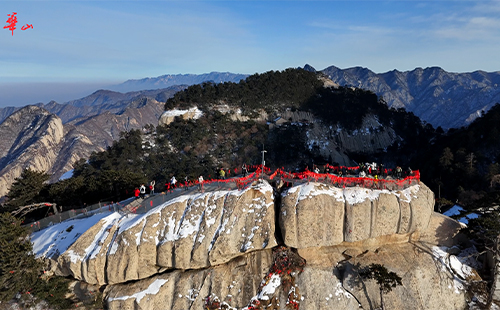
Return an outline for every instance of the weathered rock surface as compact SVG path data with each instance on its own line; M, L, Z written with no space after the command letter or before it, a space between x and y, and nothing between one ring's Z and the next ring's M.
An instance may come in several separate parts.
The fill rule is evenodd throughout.
M28 106L17 111L7 118L0 126L0 137L2 137L0 144L0 197L6 195L15 178L19 177L24 169L29 168L36 171L48 171L55 162L59 151L59 144L63 137L63 126L61 120L57 116L53 115L42 109L34 106Z
M310 123L314 123L313 127L307 129L308 147L310 148L315 147L318 152L326 158L331 157L333 162L337 162L341 165L352 166L355 164L349 159L347 153L376 153L381 151L401 140L393 128L381 124L374 115L368 114L363 118L362 123L357 130L349 131L337 126L330 126L317 119L312 119L304 118Z
M204 309L205 298L215 293L221 302L239 308L245 307L258 290L264 274L267 273L272 263L271 249L267 249L246 254L231 261L226 264L199 270L191 270L187 271L177 270L161 274L148 279L130 284L121 284L110 286L105 291L108 309L185 309Z
M364 280L359 275L359 270L373 263L383 265L389 270L402 276L402 285L383 295L384 309L464 309L467 305L465 297L465 279L459 279L450 264L442 263L446 259L456 259L452 254L445 258L434 254L435 248L418 243L389 244L378 248L373 251L363 251L363 248L339 246L310 249L303 257L309 262L302 272L295 275L294 284L288 288L284 283L285 275L276 286L271 286L271 281L265 281L257 275L265 275L272 264L270 250L253 252L240 257L226 264L199 270L167 272L149 279L129 284L110 285L105 292L108 309L203 309L208 298L219 301L219 306L213 309L247 309L253 299L261 298L260 306L255 309L284 309L291 291L295 294L301 310L330 309L379 309L382 302L378 285L372 280ZM346 258L345 251L358 252L356 256Z
M161 125L168 125L172 122L174 121L175 117L181 117L181 118L186 120L191 119L196 119L202 116L202 111L197 108L198 107L194 107L186 110L169 110L162 113L158 120L158 124Z
M383 301L385 309L464 309L467 305L467 281L478 278L473 269L467 266L466 258L448 254L445 247L455 245L454 237L462 226L457 221L433 212L433 193L422 183L399 191L377 190L362 188L340 188L318 183L303 184L290 188L282 194L279 215L274 212L273 188L264 181L240 191L218 191L177 197L143 215L125 216L115 213L105 217L84 233L58 258L57 272L92 284L105 285L105 301L109 309L205 309L207 303L214 309L284 309L287 304L298 303L301 310L330 309L379 309ZM380 264L402 278L402 284L381 295L376 281L361 278L359 272L371 264ZM276 247L275 230L289 248Z
M143 215L133 215L123 217L116 213L105 218L88 230L64 253L58 259L60 267L59 274L68 275L92 284L112 284L147 278L161 271L169 269L198 269L225 263L247 252L269 248L277 245L274 234L274 200L272 187L268 183L257 184L242 191L219 191L175 198Z
M392 192L387 190L369 189L360 187L340 188L320 183L311 183L293 187L283 194L280 216L280 226L285 244L295 248L301 248L338 245L343 242L354 242L386 235L405 234L426 230L433 212L434 194L422 183L410 187L402 191Z
M212 110L216 110L224 114L228 114L230 119L233 121L243 121L243 122L251 120L258 122L266 122L268 118L268 114L263 110L258 110L256 116L252 117L247 116L242 114L242 112L240 108L231 107L226 104L221 104L219 105L215 105L211 107ZM197 119L201 117L203 113L199 108L195 106L186 110L182 110L176 109L164 111L159 118L158 123L160 125L168 125L174 121L175 117L180 117L185 120L193 119Z
M363 280L358 274L359 269L374 264L380 264L402 277L402 285L394 287L392 291L383 295L385 309L463 309L466 305L463 281L459 279L449 265L443 264L433 252L433 248L417 242L416 243L388 244L370 251L355 247L349 248L345 245L331 248L319 248L314 250L314 257L303 252L304 257L308 262L308 266L302 273L297 276L297 283L304 298L300 305L300 309L358 309L358 301L362 309L378 309L382 306L379 288L374 280ZM356 256L351 257L341 254L347 252L359 252ZM309 253L313 252L310 248Z

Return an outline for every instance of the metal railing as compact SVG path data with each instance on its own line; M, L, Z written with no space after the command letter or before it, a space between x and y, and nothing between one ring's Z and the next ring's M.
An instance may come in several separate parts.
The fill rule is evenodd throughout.
M274 173L270 174L270 168L257 166L256 171L244 177L224 179L216 179L206 180L201 183L197 181L184 184L179 184L175 189L173 188L168 191L152 195L148 195L143 199L136 199L133 197L120 202L102 202L79 209L74 209L46 217L35 222L24 225L30 228L32 232L40 230L50 226L67 220L87 217L97 213L108 212L120 212L124 214L143 214L173 198L186 194L191 194L196 191L202 192L206 190L211 191L216 190L241 189L245 187L263 176L266 180L286 182L290 186L307 183L313 181L332 185L338 187L362 187L374 189L400 190L419 183L420 179L419 171L414 171L409 175L400 179L389 177L377 179L373 177L338 176L334 174L326 173L316 173L308 171L297 173L286 172L281 169L277 169ZM354 172L355 168L347 168L351 171Z
M71 219L84 218L92 215L97 213L108 212L113 212L118 211L126 205L130 199L128 199L121 202L113 203L115 202L100 202L96 204L90 205L80 209L74 209L58 213L44 218L34 222L22 225L29 228L32 232L37 231L61 222Z

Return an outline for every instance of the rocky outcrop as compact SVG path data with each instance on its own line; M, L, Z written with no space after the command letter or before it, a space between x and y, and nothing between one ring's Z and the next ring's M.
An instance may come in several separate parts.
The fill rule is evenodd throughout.
M274 203L273 190L268 183L259 183L243 191L220 191L192 196L181 196L162 205L141 216L122 217L117 214L106 217L87 231L64 253L58 259L60 267L59 273L65 276L69 275L89 283L102 285L119 283L146 278L168 269L199 269L225 263L248 252L274 247L277 243L274 234Z
M456 270L458 259L433 245L448 242L461 226L452 219L432 213L434 195L423 183L398 192L354 188L339 189L328 185L311 183L294 187L283 193L279 222L285 245L298 248L298 253L307 263L303 271L279 277L272 273L265 276L259 286L255 276L233 266L261 260L260 273L273 269L268 252L259 251L217 267L199 270L169 272L131 285L118 285L109 287L106 292L109 309L147 309L161 304L168 309L200 309L210 305L215 305L214 309L251 309L250 305L258 309L283 309L286 304L295 303L305 310L326 309L379 309L383 301L385 309L462 309L467 305L465 295L466 277L477 277L472 270L465 275ZM402 285L382 295L375 281L360 278L359 271L372 263L380 264L402 276ZM440 226L447 230L449 235L437 237ZM256 272L255 265L250 265L250 269ZM352 234L351 229L357 230L359 234Z
M108 309L201 309L205 309L206 297L218 298L221 304L229 305L240 309L246 306L251 298L255 296L262 280L262 275L267 273L272 263L272 254L270 248L237 257L226 264L199 270L177 270L157 275L148 279L130 284L120 284L107 287L106 292Z
M312 183L294 187L283 193L283 202L280 213L280 226L285 244L295 248L302 248L326 246L333 246L346 242L354 242L382 236L399 234L403 235L426 230L433 212L434 194L422 183L400 191L393 191L353 187L339 188L329 185L318 183ZM323 220L315 225L310 225L319 217Z
M220 105L215 105L211 107L212 110L216 110L224 114L228 114L230 119L233 121L245 122L251 120L259 122L266 122L268 115L264 110L258 110L255 117L250 117L242 114L242 112L240 108L231 107L226 104L222 104ZM180 117L185 120L197 119L201 117L204 113L195 106L186 110L180 109L175 109L164 111L160 117L158 121L158 125L168 125L174 121L175 117Z
M339 126L328 126L318 120L313 120L315 126L307 129L307 146L319 153L326 158L332 158L332 161L347 166L356 165L348 157L347 153L377 153L385 150L390 146L402 140L391 127L384 126L378 121L376 116L367 113L358 129L351 131L343 129Z
M111 213L84 233L57 258L56 272L93 284L105 285L105 301L109 309L283 309L288 305L308 310L323 309L379 309L383 303L385 309L463 309L467 304L467 281L480 279L467 264L468 255L461 257L454 248L453 255L446 252L446 247L454 244L453 238L462 225L447 217L433 212L433 193L422 183L397 191L358 188L339 188L319 183L296 185L275 198L271 185L257 182L243 190L220 191L179 196L142 215ZM370 264L379 264L402 277L402 284L382 294L377 283L360 275ZM275 234L286 245L277 247ZM63 226L57 238L64 238L63 233L69 229ZM51 228L53 236L57 228Z
M302 273L297 276L297 283L305 300L300 304L300 309L380 309L382 303L379 287L374 280L367 280L360 277L359 270L371 264L380 264L402 277L402 285L394 287L390 292L383 294L384 309L464 309L466 305L464 281L458 278L455 272L450 265L442 262L438 252L448 255L444 252L439 252L439 248L430 247L419 242L381 245L373 248L362 248L347 245L335 247L310 249L301 253L308 263L308 267Z
M174 121L175 117L181 117L181 118L186 120L193 119L197 119L203 115L203 112L196 107L195 107L184 110L179 110L177 109L164 111L161 115L158 121L159 126L160 125L168 125Z
M340 252L324 254L331 258L331 263L318 265L308 256L308 266L296 276L294 290L298 295L299 309L309 310L324 309L377 309L381 307L381 299L378 285L372 280L364 280L359 277L357 268L374 263L383 263L388 269L404 276L402 284L383 296L385 309L464 309L466 303L463 294L463 285L447 267L436 266L436 262L431 249L423 248L419 245L403 244L386 246L375 252L368 252L361 256L346 260ZM204 309L208 299L218 300L221 306L213 309L246 309L252 299L258 296L262 298L260 309L284 309L287 303L289 290L278 287L274 290L264 290L259 275L267 272L272 263L270 250L251 253L226 264L202 270L178 271L169 272L131 284L122 284L108 287L105 292L109 309L155 309L159 307L166 309ZM325 248L315 249L316 253L325 251Z
M0 126L0 135L2 138L0 144L0 197L6 195L15 178L19 177L24 169L29 168L33 170L44 172L49 170L55 162L59 151L59 145L63 137L63 126L61 121L57 116L53 115L42 109L35 106L28 106L14 113L5 120Z

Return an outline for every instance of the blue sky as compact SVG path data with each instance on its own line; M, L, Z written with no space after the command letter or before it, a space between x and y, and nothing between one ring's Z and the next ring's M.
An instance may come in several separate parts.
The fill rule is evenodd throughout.
M4 27L10 13L17 12L18 25L13 35L8 29L0 28L0 106L45 102L53 98L59 102L84 96L101 85L115 84L130 79L159 76L164 74L193 73L197 74L217 71L249 74L301 66L307 63L320 70L332 65L342 68L362 66L379 73L395 69L405 71L420 67L438 66L452 72L469 72L477 70L500 71L500 1L315 1L171 1L167 0L147 1L49 1L12 1L0 0L0 21ZM20 30L24 24L32 24L34 29Z

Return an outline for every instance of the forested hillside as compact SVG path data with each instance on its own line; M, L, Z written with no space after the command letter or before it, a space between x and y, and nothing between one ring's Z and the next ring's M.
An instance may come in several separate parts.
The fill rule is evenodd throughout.
M472 208L479 198L489 200L487 196L498 196L500 181L500 104L497 104L468 126L457 129L451 129L447 134L437 138L431 149L422 153L419 157L423 178L438 195L460 203L468 207Z

